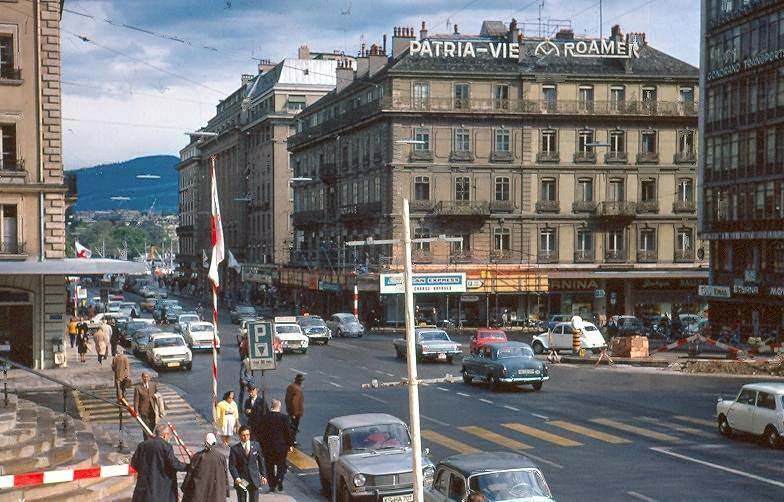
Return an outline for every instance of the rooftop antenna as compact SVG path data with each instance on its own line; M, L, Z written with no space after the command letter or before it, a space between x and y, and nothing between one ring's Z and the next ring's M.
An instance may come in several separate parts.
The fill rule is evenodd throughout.
M539 12L538 17L538 36L541 37L543 36L542 27L542 11L544 7L545 0L541 0L538 7L539 7L538 12Z
M602 0L599 0L599 23L600 27L599 38L602 39L603 35L603 17Z
M344 33L344 52L348 53L347 42L348 19L351 15L351 11L352 5L351 0L347 0L346 4L346 8L341 10L340 12L344 19L343 29Z

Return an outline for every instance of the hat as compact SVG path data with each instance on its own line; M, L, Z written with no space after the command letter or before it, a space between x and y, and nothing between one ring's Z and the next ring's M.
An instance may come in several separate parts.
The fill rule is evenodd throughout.
M297 382L301 382L305 380L304 374L298 373L295 377L294 381Z
M205 442L204 440L205 445L215 445L217 442L216 436L212 433L207 433L205 436Z

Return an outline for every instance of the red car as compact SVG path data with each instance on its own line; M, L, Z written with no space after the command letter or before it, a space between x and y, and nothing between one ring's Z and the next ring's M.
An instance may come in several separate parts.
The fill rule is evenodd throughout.
M476 353L478 349L489 343L500 342L508 342L506 334L502 329L494 329L484 328L482 329L478 329L471 339L470 344L470 353L472 354Z

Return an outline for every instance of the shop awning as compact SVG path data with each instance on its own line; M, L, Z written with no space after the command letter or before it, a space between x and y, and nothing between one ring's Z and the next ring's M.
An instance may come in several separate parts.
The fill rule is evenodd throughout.
M563 271L547 271L548 278L578 279L583 278L611 279L708 279L708 270L682 269L674 269L670 270L636 270L618 271L608 270L604 271L600 270L584 271L577 270Z
M53 259L42 261L0 261L0 275L72 275L111 274L149 274L147 266L143 263L109 259L92 258L88 259L76 258L66 258L64 259Z

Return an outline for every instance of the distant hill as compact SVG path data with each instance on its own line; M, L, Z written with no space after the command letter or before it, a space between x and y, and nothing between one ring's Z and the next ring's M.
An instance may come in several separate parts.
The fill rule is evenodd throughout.
M170 155L158 155L135 158L124 162L94 166L68 171L77 174L78 200L74 209L80 211L110 210L115 209L148 210L155 201L155 212L176 213L178 208L178 172L174 169L180 158ZM137 179L136 175L153 174L161 177L158 179ZM123 201L111 200L115 196L129 197L130 200Z

